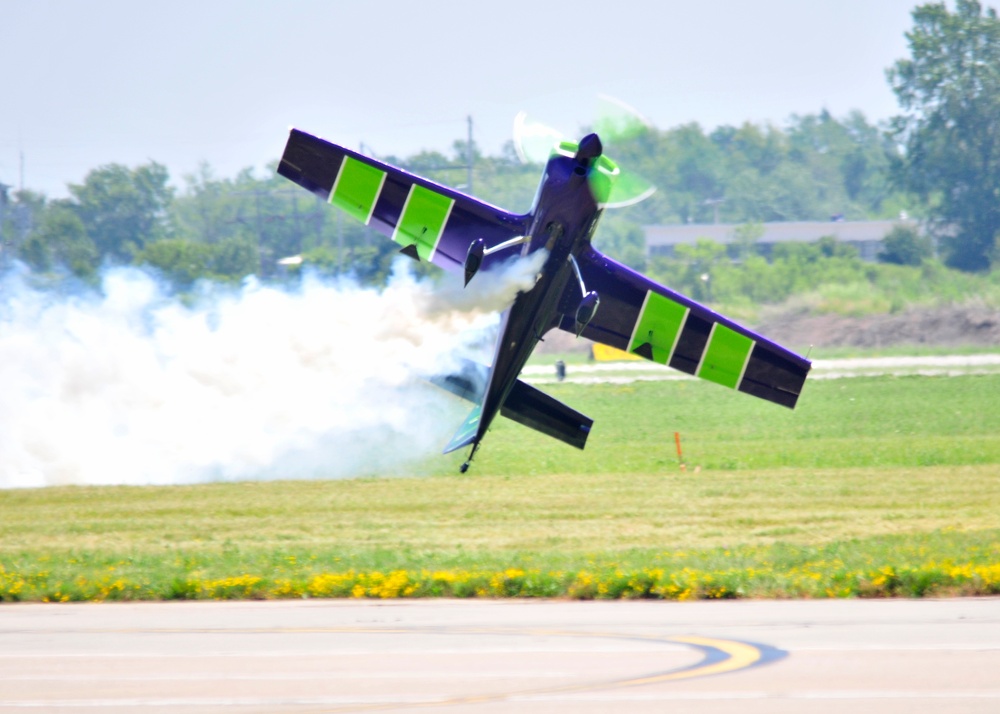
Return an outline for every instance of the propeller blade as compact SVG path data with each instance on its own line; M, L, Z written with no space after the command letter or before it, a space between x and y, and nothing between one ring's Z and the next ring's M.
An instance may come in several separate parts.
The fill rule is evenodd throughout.
M589 174L590 187L596 201L603 208L618 208L636 204L653 194L656 188L649 182L634 173L622 171L619 165L603 154L595 163ZM513 131L514 148L522 163L546 163L554 152L569 157L575 156L580 144L566 139L564 134L551 127L529 118L523 110L515 117ZM635 139L653 127L648 120L628 104L607 95L598 95L598 118L593 128L605 145Z
M557 130L534 120L528 118L526 112L522 111L515 116L513 131L513 141L515 150L522 163L546 163L551 155L564 140L564 135Z
M593 128L600 135L606 146L610 146L613 152L616 144L621 144L636 140L654 128L651 122L632 106L610 95L600 94L598 98L597 118ZM655 187L647 180L630 170L620 170L612 183L607 199L603 203L604 208L619 208L636 204L655 193Z
M606 144L631 140L654 128L651 122L634 108L621 100L601 93L598 97L598 107L597 118L593 126L593 130L600 135Z
M655 186L640 176L627 172L621 172L612 184L608 199L604 203L604 208L619 208L634 205L651 196L656 190Z

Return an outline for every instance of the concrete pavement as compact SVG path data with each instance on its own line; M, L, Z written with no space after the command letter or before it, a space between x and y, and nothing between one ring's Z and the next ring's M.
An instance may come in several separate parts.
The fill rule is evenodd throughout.
M9 605L0 606L0 712L268 712L426 711L521 712L769 712L1000 712L1000 599L667 602L467 601L463 600L217 602L117 604Z

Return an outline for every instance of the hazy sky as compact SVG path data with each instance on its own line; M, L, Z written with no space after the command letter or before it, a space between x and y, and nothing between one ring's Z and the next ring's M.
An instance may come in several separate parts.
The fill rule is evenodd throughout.
M695 120L706 127L750 121L784 125L789 116L828 110L839 117L856 108L873 120L883 120L899 110L883 71L908 52L904 35L916 0L623 0L559 2L508 0L501 2L286 0L175 0L157 3L133 0L0 0L0 182L18 186L23 152L25 187L56 197L98 165L114 162L136 165L152 159L167 165L175 185L206 160L221 178L253 166L261 176L266 163L279 157L290 125L352 147L362 141L380 155L403 155L425 148L449 151L453 140L465 137L467 115L473 115L476 141L488 153L497 153L509 136L513 115L522 109L570 134L592 118L596 94L607 93L634 105L662 129Z

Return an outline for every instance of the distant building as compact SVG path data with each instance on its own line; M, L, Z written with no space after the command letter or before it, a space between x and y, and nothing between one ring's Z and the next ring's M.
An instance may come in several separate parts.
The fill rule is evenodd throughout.
M863 260L875 262L880 251L883 238L897 225L919 228L918 222L910 219L901 220L772 222L760 224L764 232L755 243L760 254L769 257L775 243L804 242L811 243L829 235L841 242L855 247ZM647 256L673 256L677 245L695 244L700 239L707 239L730 247L730 254L735 257L737 230L741 224L686 224L682 225L657 225L644 227L646 250Z

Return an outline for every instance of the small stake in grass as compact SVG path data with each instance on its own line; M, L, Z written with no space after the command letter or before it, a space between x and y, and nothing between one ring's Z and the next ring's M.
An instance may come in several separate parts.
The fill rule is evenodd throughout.
M679 432L674 433L680 470L685 471L686 469L686 465L684 462L682 454L681 443Z

